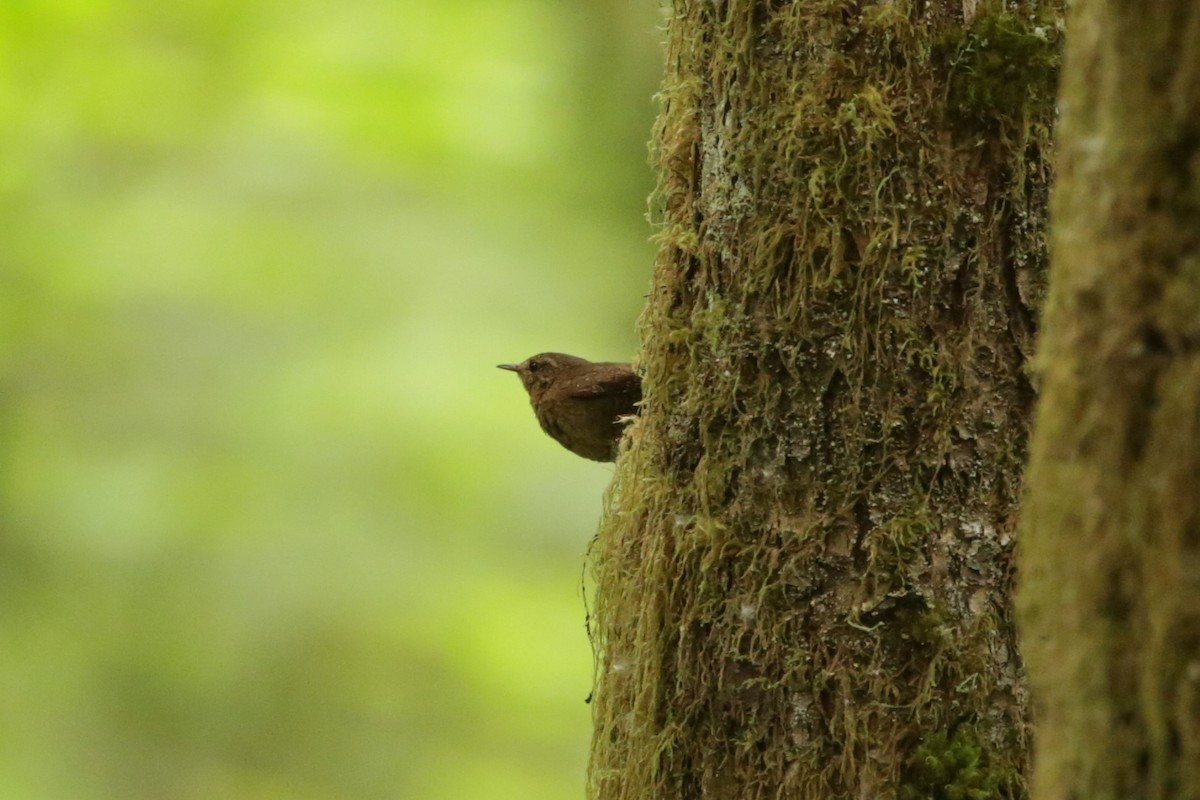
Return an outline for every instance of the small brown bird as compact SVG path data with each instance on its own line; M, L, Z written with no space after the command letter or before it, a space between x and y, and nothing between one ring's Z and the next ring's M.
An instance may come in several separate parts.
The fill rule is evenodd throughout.
M614 461L623 428L622 418L636 414L641 395L640 378L629 365L609 362L595 362L562 353L540 353L518 364L499 364L499 368L516 372L521 378L542 429L571 452L595 461Z

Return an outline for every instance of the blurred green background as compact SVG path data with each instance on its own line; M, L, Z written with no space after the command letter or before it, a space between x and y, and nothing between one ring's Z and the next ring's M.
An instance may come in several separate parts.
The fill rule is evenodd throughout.
M6 0L0 7L0 797L27 800L219 798L560 798L581 796L590 725L591 660L578 581L612 467L577 459L540 434L517 378L494 367L548 348L614 361L631 356L652 256L644 203L653 181L645 160L660 64L657 4L622 0L352 0L337 4L303 0Z

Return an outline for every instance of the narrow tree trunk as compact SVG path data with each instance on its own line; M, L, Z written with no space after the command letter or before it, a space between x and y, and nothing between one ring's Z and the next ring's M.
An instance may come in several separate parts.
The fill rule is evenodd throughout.
M642 321L646 405L621 458L595 551L599 664L590 786L595 798L931 798L1020 796L1027 757L1027 703L1011 612L1011 543L1033 391L1026 374L1034 315L1044 281L1048 142L1057 67L1057 3L926 0L677 0L670 14L662 110L657 132L663 222L652 293Z
M1200 6L1192 0L1079 0L1073 5L1063 94L1061 185L1055 190L1055 255L1042 356L1044 384L1030 466L1022 548L1022 621L1038 710L1036 798L1200 798Z

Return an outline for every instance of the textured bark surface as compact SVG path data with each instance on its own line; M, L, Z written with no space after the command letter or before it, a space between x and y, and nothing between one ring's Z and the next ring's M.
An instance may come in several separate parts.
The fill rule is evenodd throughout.
M1040 364L1044 378L1028 481L1030 492L1022 524L1022 624L1038 710L1035 798L1200 798L1200 6L1191 0L1081 1L1073 3L1063 95L1061 182L1055 192L1054 264Z
M599 666L589 793L595 798L928 798L1021 796L1028 752L1026 688L1014 639L1011 549L1033 390L1026 369L1044 280L1048 145L1058 62L1058 3L823 0L679 0L669 12L662 113L656 134L662 216L659 258L642 328L645 406L620 460L594 555Z

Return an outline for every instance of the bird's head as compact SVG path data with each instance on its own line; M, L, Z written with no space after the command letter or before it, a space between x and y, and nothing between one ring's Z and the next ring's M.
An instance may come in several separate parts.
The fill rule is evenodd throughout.
M534 355L519 363L499 364L498 368L516 372L520 377L525 388L531 395L546 389L565 373L571 372L576 368L589 366L591 362L581 358L561 353L550 352Z

